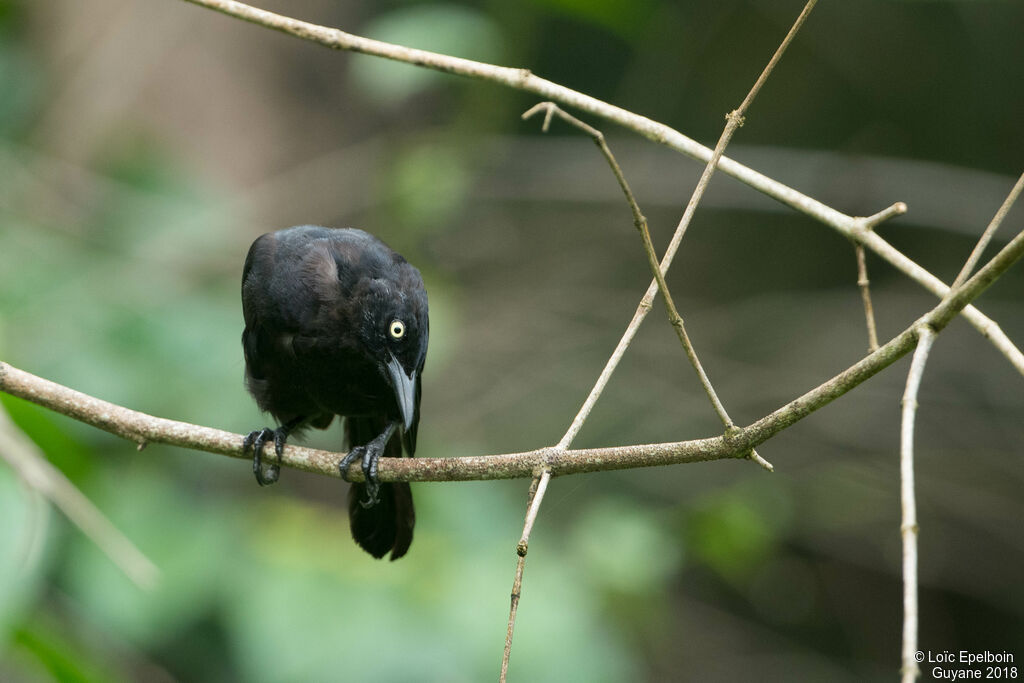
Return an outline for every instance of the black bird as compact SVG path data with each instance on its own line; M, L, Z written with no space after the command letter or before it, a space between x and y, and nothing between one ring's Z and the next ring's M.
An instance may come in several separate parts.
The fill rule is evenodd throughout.
M299 226L261 235L250 247L242 275L242 300L245 325L242 341L246 365L246 385L261 409L271 414L281 426L253 431L244 440L245 449L253 448L253 471L260 486L276 482L280 465L262 462L264 444L272 439L279 463L286 438L308 427L327 428L335 415L344 416L349 452L339 466L345 480L349 464L361 457L365 483L353 483L349 493L350 526L355 541L377 559L390 552L392 561L404 555L411 544L415 519L411 490L408 483L378 483L377 466L380 456L401 457L403 449L412 457L415 451L423 371L429 334L427 294L419 271L381 241L362 230Z

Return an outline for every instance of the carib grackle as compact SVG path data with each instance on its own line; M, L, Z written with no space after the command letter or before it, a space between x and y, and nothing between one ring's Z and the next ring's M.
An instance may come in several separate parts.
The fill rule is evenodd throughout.
M423 370L428 342L428 300L420 272L377 238L361 230L298 226L262 235L250 247L242 275L242 299L245 327L242 338L246 367L246 385L261 409L271 414L281 426L253 431L245 438L244 447L253 449L253 471L260 486L276 482L280 464L262 462L264 445L272 440L279 463L286 438L308 427L327 428L335 415L344 416L349 452L340 464L341 476L347 480L348 466L361 457L365 483L354 483L349 490L350 525L355 541L377 559L390 552L392 561L404 555L411 544L415 519L411 490L408 483L379 483L376 476L379 457L402 457L403 446L411 457L415 450Z

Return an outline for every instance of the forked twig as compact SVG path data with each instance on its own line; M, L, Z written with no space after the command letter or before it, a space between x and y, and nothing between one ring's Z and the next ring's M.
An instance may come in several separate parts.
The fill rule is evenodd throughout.
M640 208L619 164L610 149L602 132L566 112L551 101L537 104L521 116L526 120L541 111L545 112L543 130L547 130L552 115L556 115L566 122L578 128L592 138L609 165L623 193L632 213L634 225L641 237L644 249L658 289L662 296L670 324L676 332L684 351L716 413L729 434L737 429L713 387L687 333L683 319L677 309L661 269L651 238L647 221ZM753 450L750 457L770 471L774 468Z
M736 130L742 124L745 113L788 46L816 3L816 0L809 0L766 66L738 108L727 115L724 129L702 173L666 250L659 267L662 277L666 274L710 180L721 159L725 149ZM583 404L558 445L559 448L567 448L578 434L644 319L651 308L658 285L656 278L650 284L627 328Z
M970 275L988 244L1024 188L1024 172L1022 174L983 233L978 242L951 286L951 289L955 289L965 281Z

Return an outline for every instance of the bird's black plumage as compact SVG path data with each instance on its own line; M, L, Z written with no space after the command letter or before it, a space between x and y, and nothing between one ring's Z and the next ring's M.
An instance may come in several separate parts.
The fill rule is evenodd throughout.
M336 414L345 417L349 453L340 465L343 478L352 462L361 457L366 483L354 483L349 494L350 521L354 540L376 558L391 552L391 560L406 554L412 539L415 512L408 483L377 483L376 474L378 457L402 457L403 446L411 457L415 451L420 399L420 379L424 365L429 333L427 294L419 271L378 239L361 230L300 226L262 235L251 245L242 274L242 299L245 324L242 340L246 364L246 385L261 409L271 414L281 426L253 431L244 444L254 452L254 474L261 485L277 481L278 465L262 462L262 448L271 439L279 458L287 436L308 427L326 428Z

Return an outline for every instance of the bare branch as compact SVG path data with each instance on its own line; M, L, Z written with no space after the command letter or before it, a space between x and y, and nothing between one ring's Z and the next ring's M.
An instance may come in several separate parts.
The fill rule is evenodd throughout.
M902 642L902 683L913 683L920 673L915 658L918 640L917 523L915 493L913 453L914 428L917 406L917 398L927 358L935 338L935 332L927 324L917 327L918 341L907 379L902 404L900 459L902 520L901 533L903 548L904 616Z
M987 227L951 287L954 289L964 282L976 265L982 254L996 231L1024 188L1024 172L1020 177Z
M870 290L870 284L867 273L865 248L862 243L854 243L858 272L857 284L861 292L864 309L869 341L868 350L872 352L878 349L878 341L876 324ZM864 229L869 231L875 228L883 222L892 218L906 213L908 207L902 202L898 202L872 216L864 217Z
M518 605L521 595L522 580L528 548L530 534L551 477L551 472L549 468L543 468L532 480L528 496L527 509L523 532L516 548L518 559L511 596L510 610L503 656L499 680L503 683L507 680L507 673Z
M901 660L901 683L914 683L920 675L920 668L915 657L918 650L919 618L918 585L918 551L917 544L919 529L916 512L916 500L914 466L914 432L919 390L928 356L935 338L933 329L926 324L919 327L917 346L908 375L902 405L900 452L902 568L903 574L903 618ZM982 253L1024 187L1024 174L1022 174L982 235L954 282L953 290L943 298L943 302L953 298L980 258Z
M622 357L651 308L656 291L662 289L673 325L678 331L680 338L709 398L729 431L733 426L732 422L711 386L693 350L677 312L674 319L664 278L701 199L715 170L724 159L723 154L736 129L743 124L745 113L815 4L817 0L809 0L793 25L739 107L726 116L726 124L716 146L712 152L670 241L660 265L652 264L655 277L650 284L626 330L570 426L558 445L566 449L581 429ZM634 216L640 219L649 260L655 256L645 221L637 206L634 210ZM772 466L752 449L749 456L771 472ZM633 208L635 203L619 169L616 174ZM612 158L613 170L619 168Z
M869 230L852 234L853 239L896 267L941 299L950 293L951 289L936 277L914 262L874 232ZM1000 351L1020 374L1024 376L1024 354L1013 343L997 323L972 306L967 306L962 311L964 318Z
M556 114L566 122L578 128L591 137L608 163L619 185L632 212L634 225L641 237L642 243L658 290L662 295L669 321L676 332L684 351L715 411L728 431L736 428L713 387L686 331L684 322L676 307L658 261L650 235L648 224L620 167L601 132L564 111L552 102L545 102L535 106L523 114L524 120L539 111L545 111L545 128L549 122L552 114ZM754 451L750 457L767 469L773 472L773 466ZM566 447L568 442L564 436L559 447Z
M462 481L524 478L533 476L535 470L552 463L552 474L568 474L634 467L638 457L652 465L735 458L734 450L721 437L682 442L606 448L569 450L546 448L510 454L449 458L390 458L381 460L379 474L380 481ZM243 435L203 426L156 417L107 402L31 374L0 361L0 390L63 414L139 444L160 443L250 460L252 452L244 452L242 447ZM339 478L338 464L343 454L290 445L284 446L282 466ZM349 474L351 481L362 481L362 472L354 467Z
M693 158L707 162L714 158L713 151L668 126L534 75L529 70L498 66L369 39L335 29L305 22L230 0L185 0L236 18L335 49L362 53L439 71L496 83L599 116ZM851 217L722 155L716 164L722 171L755 189L829 226L866 247L941 298L950 290L941 281L870 230L869 218ZM972 306L964 310L965 318L1006 356L1019 372L1024 376L1024 355L995 323Z
M570 450L555 447L510 454L449 458L388 458L380 460L380 481L460 481L520 478L534 475L537 468L550 467L553 476L744 457L745 453L885 369L915 347L918 326L925 323L938 332L970 302L976 298L1024 254L1024 234L1023 230L977 273L906 330L873 353L812 390L752 424L723 436L679 442ZM36 376L0 361L0 390L141 444L155 442L248 459L242 448L243 435L151 416L109 403ZM281 465L337 478L341 454L286 445ZM361 480L361 471L348 473L353 481Z
M741 430L744 443L759 444L803 417L884 369L907 353L916 345L917 329L920 325L928 325L937 333L943 329L957 313L986 289L1004 272L1024 255L1024 231L1022 231L970 279L943 299L939 304L904 331L874 352L826 382L753 424Z

